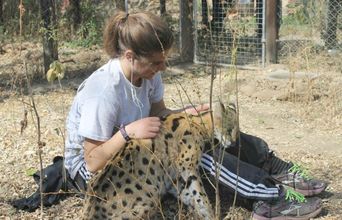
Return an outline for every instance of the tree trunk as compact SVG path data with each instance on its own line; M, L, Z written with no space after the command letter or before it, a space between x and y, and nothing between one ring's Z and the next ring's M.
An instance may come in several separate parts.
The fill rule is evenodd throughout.
M0 25L3 26L4 26L4 22L3 7L3 0L0 0Z
M181 61L184 62L192 62L194 57L194 39L193 32L194 34L192 23L192 2L191 4L189 0L180 0L180 49Z
M162 16L166 14L166 0L160 0L160 12L161 16Z
M54 0L40 0L41 12L41 16L43 23L44 32L43 39L43 48L44 68L46 73L49 68L49 66L53 61L58 60L58 48L57 39L55 39L55 35L52 33L56 32L56 27L57 29L56 22L56 14Z
M81 13L80 0L71 0L70 3L70 12L72 23L73 30L76 31L78 30L79 26L81 23Z

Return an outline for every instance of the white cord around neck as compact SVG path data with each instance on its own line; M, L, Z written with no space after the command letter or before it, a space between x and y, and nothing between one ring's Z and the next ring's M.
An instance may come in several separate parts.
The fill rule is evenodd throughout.
M138 108L140 112L140 118L144 117L143 116L142 112L143 104L138 98L137 95L136 89L134 85L133 84L133 76L134 72L133 63L132 61L131 70L131 77L130 82L131 80L130 87L131 93L133 102Z

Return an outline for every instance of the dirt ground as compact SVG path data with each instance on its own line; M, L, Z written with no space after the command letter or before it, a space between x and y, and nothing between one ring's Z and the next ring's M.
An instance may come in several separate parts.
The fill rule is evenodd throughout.
M268 65L265 69L239 70L220 68L214 82L214 100L219 97L225 101L238 100L240 127L242 131L263 138L280 157L296 162L308 168L313 177L325 180L330 183L326 191L319 196L323 199L323 210L317 219L342 219L342 193L342 71L341 54L333 55L323 53L318 56L312 56L305 66L296 56L286 64ZM30 174L39 168L39 159L37 153L37 125L34 113L30 105L30 96L24 79L26 69L30 76L34 72L35 79L32 86L33 96L40 119L41 139L47 144L43 149L43 166L50 164L54 156L63 154L63 135L65 119L77 87L92 71L108 60L100 49L95 47L90 49L64 48L60 49L60 59L67 67L66 77L60 83L48 84L42 77L40 48L38 44L24 43L20 52L18 44L9 44L2 47L3 51L0 57L0 115L2 122L0 129L0 219L36 219L40 217L40 209L32 213L15 210L8 201L30 195L36 190L36 186ZM170 108L180 108L183 104L208 102L210 91L210 67L188 64L186 65L172 65L163 76L165 84L165 101ZM52 207L44 209L43 219L80 219L83 199L73 196ZM238 209L234 215L230 214L226 219L248 219L251 213L245 209ZM21 130L25 110L28 111L26 128ZM238 90L237 97L234 83L235 73L237 73Z

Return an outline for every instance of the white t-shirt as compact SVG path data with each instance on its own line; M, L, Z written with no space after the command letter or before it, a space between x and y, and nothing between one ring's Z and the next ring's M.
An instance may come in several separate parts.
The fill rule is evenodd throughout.
M143 79L141 87L134 87L126 78L122 70L118 59L113 59L101 67L86 79L79 87L70 110L66 123L67 129L67 133L65 155L65 166L73 179L80 169L85 166L83 143L85 138L101 141L106 141L112 137L122 123L125 125L142 118L149 116L151 104L161 101L164 93L164 89L160 73L157 74L150 80ZM82 175L86 179L88 178Z

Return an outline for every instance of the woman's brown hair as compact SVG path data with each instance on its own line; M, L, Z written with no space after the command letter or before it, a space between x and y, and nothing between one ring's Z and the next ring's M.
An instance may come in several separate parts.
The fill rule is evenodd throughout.
M172 33L167 24L162 19L157 16L147 12L141 12L129 14L122 11L119 11L108 20L104 33L104 49L111 58L118 58L125 50L130 49L139 57L146 57L156 52L163 52L171 48L174 40Z

